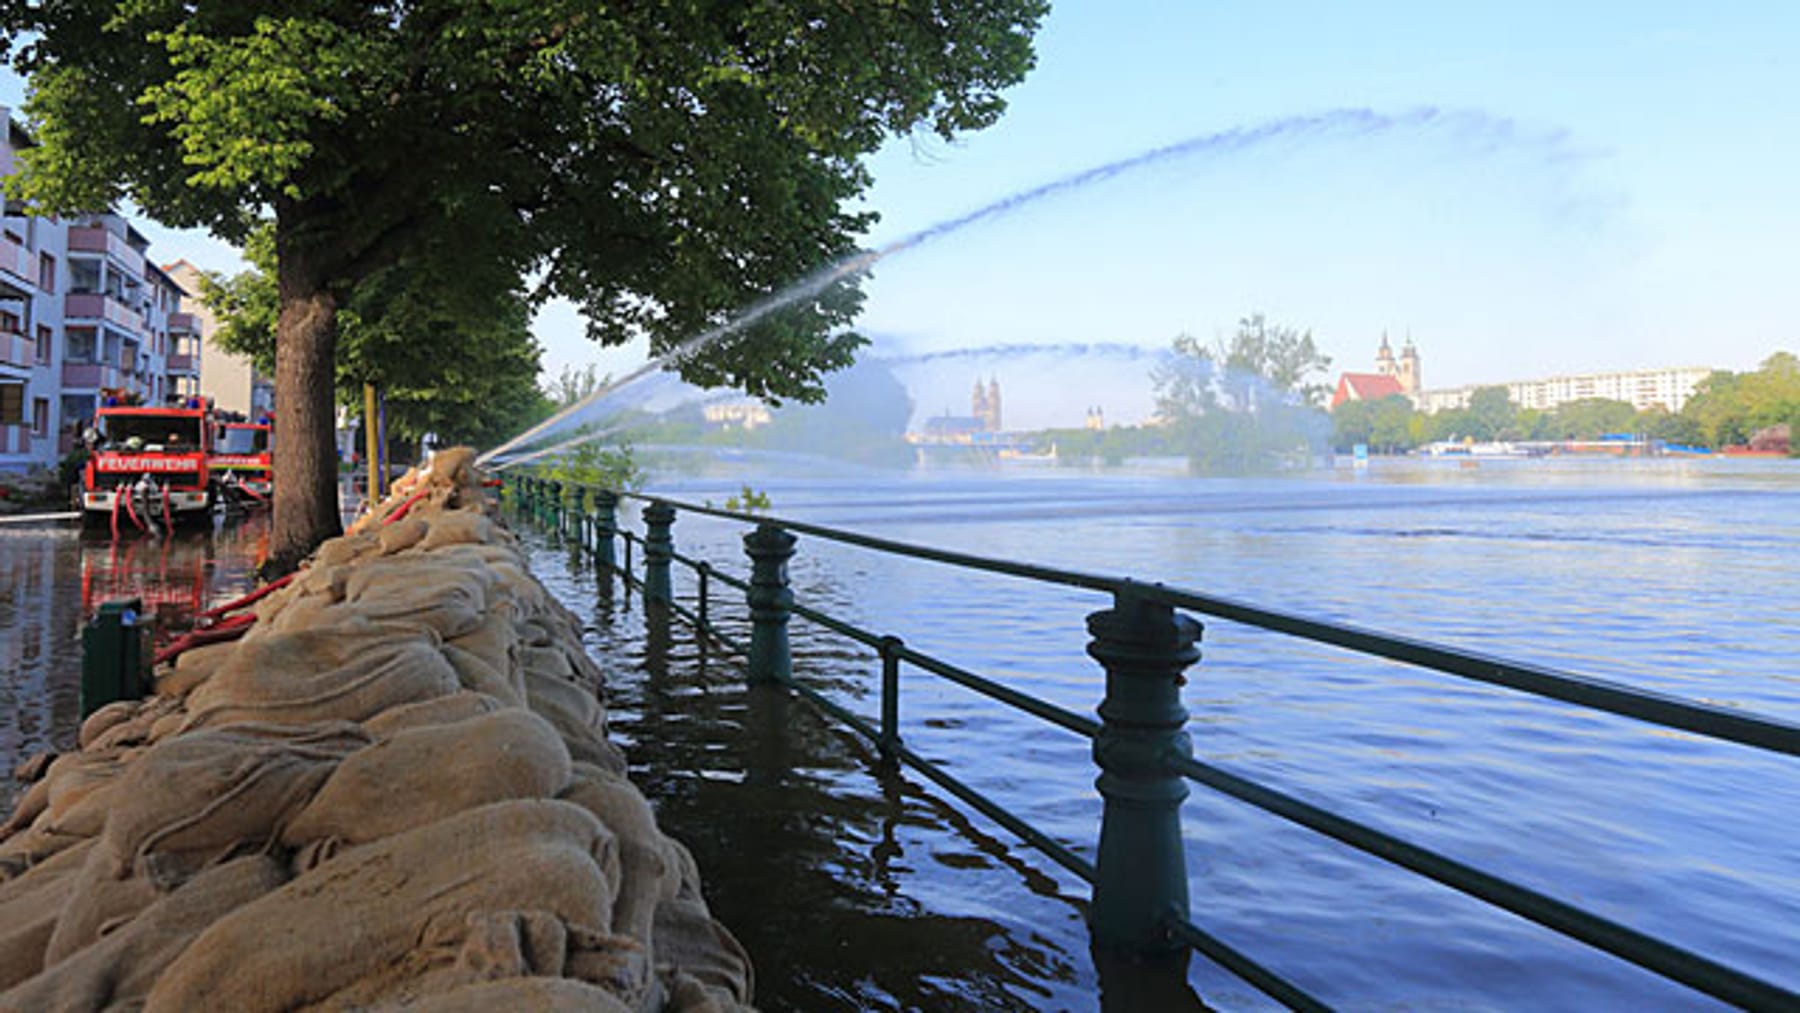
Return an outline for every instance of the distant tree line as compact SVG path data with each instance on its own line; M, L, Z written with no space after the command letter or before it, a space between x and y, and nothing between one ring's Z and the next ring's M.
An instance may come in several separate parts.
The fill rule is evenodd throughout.
M1468 407L1429 414L1416 410L1408 399L1398 394L1374 401L1345 401L1332 412L1332 444L1342 453L1360 443L1379 453L1402 453L1435 441L1521 441L1590 440L1621 432L1676 444L1715 449L1748 442L1758 431L1784 423L1800 429L1800 359L1790 352L1777 352L1765 360L1757 370L1741 373L1717 371L1703 381L1678 414L1659 407L1639 411L1626 402L1597 398L1579 399L1544 411L1513 405L1504 386L1482 387L1473 392Z
M1244 474L1305 465L1325 451L1331 424L1320 404L1327 388L1315 379L1329 367L1331 359L1319 351L1311 333L1272 322L1259 313L1241 318L1234 333L1209 345L1185 333L1174 339L1170 356L1152 372L1157 417L1146 425L1102 430L1056 429L1036 434L1040 448L1055 445L1060 456L1073 460L1094 459L1114 464L1133 456L1185 456L1193 473Z

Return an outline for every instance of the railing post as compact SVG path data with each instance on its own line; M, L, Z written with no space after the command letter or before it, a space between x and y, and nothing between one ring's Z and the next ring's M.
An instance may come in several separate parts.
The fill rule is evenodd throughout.
M1145 600L1129 584L1116 590L1113 608L1088 615L1089 652L1106 670L1106 693L1098 711L1103 723L1092 752L1101 772L1096 783L1104 803L1090 926L1097 948L1138 956L1165 954L1182 948L1168 933L1169 918L1188 916L1188 885L1179 809L1189 792L1184 779L1168 770L1163 758L1170 752L1191 756L1191 744L1184 729L1189 715L1180 698L1184 669L1199 659L1200 624L1163 603Z
M792 680L792 664L788 628L793 597L788 580L787 563L794 553L797 537L771 524L763 523L743 537L745 548L752 561L752 572L746 597L752 622L751 640L747 660L747 677L751 684L773 683L784 684Z
M619 498L615 492L605 489L597 489L594 494L595 522L595 567L603 572L609 572L615 567L615 537L618 529L616 512Z
M882 661L881 736L880 748L885 760L891 763L898 759L897 750L901 740L898 732L900 652L904 642L898 637L886 636L880 640L879 650Z
M645 550L645 571L643 597L646 602L668 602L672 600L671 579L670 573L674 547L671 529L676 517L676 510L666 502L656 501L644 509L643 515L646 525Z
M701 561L695 568L697 583L697 623L700 634L698 640L700 648L703 652L712 632L709 620L710 577L712 569L708 563Z

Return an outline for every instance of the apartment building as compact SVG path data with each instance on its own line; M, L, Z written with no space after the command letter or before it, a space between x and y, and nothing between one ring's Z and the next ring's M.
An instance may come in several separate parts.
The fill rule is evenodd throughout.
M1506 387L1511 401L1520 408L1548 410L1571 401L1594 398L1627 402L1640 411L1659 406L1671 412L1679 412L1693 395L1699 383L1712 374L1712 369L1704 367L1677 367L1671 368L1570 375L1492 385ZM1467 407L1475 390L1484 384L1423 391L1411 395L1416 407L1427 413Z
M81 429L99 405L103 389L125 389L152 405L200 391L199 324L179 311L186 293L171 275L147 260L148 240L120 214L105 212L58 219L24 215L10 202L0 223L0 473L52 466L76 444ZM7 134L0 148L0 175L13 172L17 152L33 142L4 107L0 107Z
M201 356L200 371L206 378L206 393L212 397L220 410L240 413L249 418L256 418L273 411L273 381L256 370L248 358L225 351L213 340L219 323L201 298L201 270L184 259L164 266L175 282L188 294L181 299L179 314L172 318L171 327L181 327L181 334L192 336Z

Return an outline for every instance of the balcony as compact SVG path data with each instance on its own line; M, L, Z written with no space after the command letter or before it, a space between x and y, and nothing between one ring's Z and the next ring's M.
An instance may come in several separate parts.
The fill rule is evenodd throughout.
M103 319L133 334L141 334L144 329L143 317L113 297L95 293L83 293L71 292L65 297L64 312L65 319Z
M167 358L167 368L166 372L170 375L198 375L199 365L197 358L190 354L171 353Z
M35 286L34 262L28 250L8 237L0 236L0 270L6 277L0 277L0 286L11 289L17 287L17 282L22 281L31 286Z
M81 363L65 363L63 367L62 380L63 388L86 389L97 389L103 387L129 387L129 377L122 371L114 367L103 364Z
M100 226L72 227L68 230L68 248L71 254L86 253L110 256L131 274L142 277L145 270L145 260L142 253L132 248L123 238Z
M200 334L200 327L198 319L194 314L185 312L175 312L169 314L167 320L168 330L173 334Z
M24 369L35 368L35 343L27 339L24 335L7 332L0 332L0 365Z

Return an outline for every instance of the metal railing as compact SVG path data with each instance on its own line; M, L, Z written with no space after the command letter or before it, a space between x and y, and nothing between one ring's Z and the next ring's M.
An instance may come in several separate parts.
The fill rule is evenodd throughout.
M1193 923L1189 917L1187 875L1178 811L1192 781L1726 1002L1753 1009L1800 1009L1798 993L1193 758L1179 689L1183 670L1198 659L1199 624L1180 609L1773 753L1800 757L1800 726L1756 714L1676 698L1606 681L1258 607L1178 588L925 547L797 521L749 515L698 504L521 476L507 490L516 514L573 540L583 554L745 659L749 683L780 685L800 694L872 742L887 761L903 763L1024 840L1093 887L1090 926L1096 945L1113 952L1148 956L1188 946L1293 1009L1326 1009L1326 1005ZM797 533L884 553L1112 595L1112 607L1088 615L1089 652L1105 669L1106 687L1097 722L795 601L786 577ZM907 746L898 733L899 675L903 664L930 673L1093 741L1103 808L1096 862L1090 863ZM882 663L880 720L874 723L793 678L787 626L796 615L875 650ZM753 524L743 540L752 570L746 581L675 551L672 530L679 511ZM750 613L751 640L742 645L711 622L709 602L715 582L742 592ZM695 609L675 602L669 573L676 562L696 573ZM622 497L643 501L646 530L641 537L618 526L617 511ZM632 546L642 549L643 578L633 571Z

